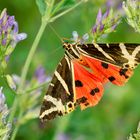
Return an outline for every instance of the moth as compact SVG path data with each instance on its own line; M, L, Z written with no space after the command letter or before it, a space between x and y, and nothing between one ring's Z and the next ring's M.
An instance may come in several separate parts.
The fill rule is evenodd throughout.
M62 116L71 112L77 107L80 106L81 110L86 109L84 108L95 106L99 102L103 95L104 89L104 85L109 82L111 82L116 85L121 86L125 84L132 75L134 70L140 62L140 44L126 44L122 43L112 44L95 44L97 43L89 44L76 44L64 43L63 46L65 52L64 56L58 65L51 82L49 85L48 90L44 98L40 113L40 120L44 121L53 119L58 116Z

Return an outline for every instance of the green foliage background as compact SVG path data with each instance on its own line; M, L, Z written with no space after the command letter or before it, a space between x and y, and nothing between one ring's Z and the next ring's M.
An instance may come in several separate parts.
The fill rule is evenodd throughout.
M73 140L123 140L127 138L131 132L135 132L138 123L140 119L140 65L135 71L134 75L124 87L118 87L109 83L105 88L104 96L101 100L99 104L93 108L89 108L81 112L80 109L78 109L69 115L66 116L47 123L44 127L39 123L39 119L34 120L29 122L21 127L18 134L16 138L18 140L26 140L30 139L37 140L68 140L66 139ZM37 33L40 23L40 15L38 9L34 0L21 0L23 1L16 0L12 1L7 0L3 1L0 1L0 10L7 7L8 15L15 15L16 19L19 24L20 32L25 32L28 34L28 38L26 40L19 43L16 48L10 59L7 72L12 74L13 73L20 74L29 50L32 43ZM70 38L72 31L76 30L81 35L89 31L94 23L99 8L103 8L105 11L105 5L102 6L103 0L91 0L86 3L81 5L72 11L62 17L58 19L53 23L51 25L61 37ZM63 55L64 51L60 40L48 25L41 40L37 51L32 62L28 76L29 79L33 74L38 65L42 65L45 67L47 75L52 74L57 64ZM109 35L107 38L103 38L102 42L123 42L140 43L140 34L134 32L134 30L126 23L125 19L122 19L121 24L117 28L116 32ZM6 94L8 105L12 104L13 100L13 96L11 92L7 86L7 89L4 89L5 93L8 92L7 96ZM2 81L0 83L5 86L7 85ZM60 139L60 134L63 138ZM63 136L66 135L67 139Z

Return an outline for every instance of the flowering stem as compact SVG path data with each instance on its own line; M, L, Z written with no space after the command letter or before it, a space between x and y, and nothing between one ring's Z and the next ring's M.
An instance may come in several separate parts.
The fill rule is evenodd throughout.
M22 90L27 74L31 61L35 52L39 42L44 30L45 30L45 28L48 22L46 21L47 22L43 21L41 25L38 33L35 39L35 41L34 41L28 56L26 60L25 65L24 65L21 77L21 82L17 91L18 95L20 92L20 90ZM9 118L10 123L13 119L15 115L17 109L18 103L19 101L20 103L20 97L17 96L17 98L16 96L14 102L12 106L13 106L11 113L9 117ZM15 137L20 125L17 125L14 130L11 137L11 140L14 140ZM22 115L21 111L22 112L20 109L20 113L17 119L18 121L19 119Z
M25 93L29 93L36 90L40 88L46 87L48 83L49 82L44 82L46 83L43 83L33 88L26 90Z
M19 86L19 91L22 89L27 75L28 71L30 65L34 54L36 50L42 35L44 31L46 26L48 23L48 21L46 20L42 20L42 23L39 30L38 34L37 34L32 46L30 51L28 55L24 66L23 69L21 77L21 84Z
M14 140L18 131L18 130L20 126L20 124L19 121L13 132L11 138L11 140ZM21 110L20 113L18 117L18 121L22 116L23 112Z
M17 107L19 99L19 97L16 97L12 106L12 108L9 118L8 122L12 122L13 119L16 112Z
M28 70L33 56L38 45L40 39L46 26L48 22L44 23L46 22L42 22L41 26L40 27L39 31L35 39L35 41L34 41L28 56L25 63L22 73L21 78L21 82L17 91L18 94L20 93L20 91L22 88L24 84ZM13 102L11 113L9 117L9 121L10 123L13 119L15 115L17 108L19 100L20 102L19 97L21 95L16 96L18 97L15 97L14 104Z

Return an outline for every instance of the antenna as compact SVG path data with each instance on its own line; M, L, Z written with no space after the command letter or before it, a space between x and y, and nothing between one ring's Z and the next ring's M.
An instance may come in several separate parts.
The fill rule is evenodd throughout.
M64 42L62 38L56 31L52 26L53 25L49 24L50 29L52 30L59 39L60 40L62 41L60 42Z
M59 40L61 40L61 44L62 43L64 42L62 38L56 31L50 23L49 26L51 30L52 30ZM59 47L57 48L50 53L49 56L55 53L59 50L63 48L61 47Z
M52 26L53 25L49 24L50 29L52 30L59 39L59 41L60 39L63 44L65 41L65 40L68 41L73 41L71 39L67 38L61 37Z

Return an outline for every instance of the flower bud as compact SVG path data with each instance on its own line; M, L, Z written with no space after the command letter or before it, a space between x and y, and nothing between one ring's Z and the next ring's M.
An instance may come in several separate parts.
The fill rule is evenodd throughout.
M6 9L4 9L1 14L0 17L0 53L1 51L0 58L0 69L5 69L7 65L7 61L8 61L11 54L15 48L16 44L22 40L23 40L28 36L24 33L18 33L18 24L15 20L15 18L16 17L7 15L7 13Z

